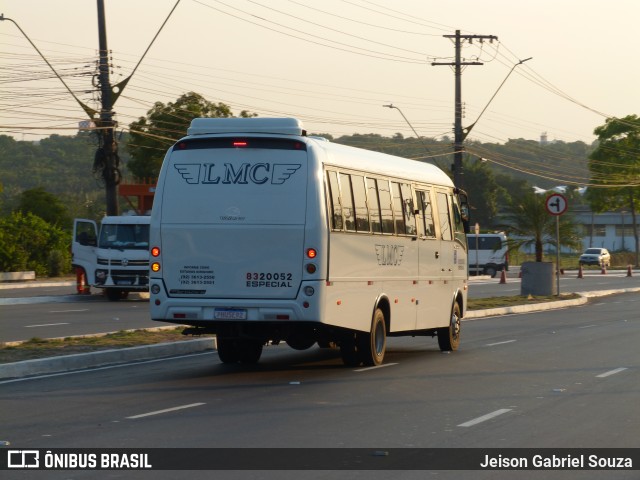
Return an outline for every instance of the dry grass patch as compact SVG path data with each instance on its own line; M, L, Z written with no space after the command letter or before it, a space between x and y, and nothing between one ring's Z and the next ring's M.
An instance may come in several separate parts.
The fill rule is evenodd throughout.
M98 351L103 350L133 347L137 346L168 342L190 340L195 337L182 335L183 327L154 331L139 330L118 332L99 336L81 337L72 337L61 339L48 339L34 338L15 346L1 345L0 350L0 363L8 363L33 359Z

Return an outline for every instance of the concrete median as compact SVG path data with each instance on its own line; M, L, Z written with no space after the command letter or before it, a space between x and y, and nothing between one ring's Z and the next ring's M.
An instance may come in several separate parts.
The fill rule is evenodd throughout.
M0 379L11 379L88 369L133 362L191 354L215 349L215 337L146 345L128 348L104 350L95 352L44 358L4 364L0 364Z

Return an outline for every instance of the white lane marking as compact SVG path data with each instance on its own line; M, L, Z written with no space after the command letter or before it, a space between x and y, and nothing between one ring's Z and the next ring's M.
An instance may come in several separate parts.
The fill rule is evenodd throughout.
M44 327L49 326L70 325L69 324L69 323L54 323L50 324L46 324L34 325L29 325L23 327L25 328Z
M360 369L354 370L356 372L363 372L371 370L383 368L391 366L398 365L398 363L388 363L386 364L385 364L377 366L368 367Z
M516 342L517 340L513 339L515 340L511 340L499 342L488 344L485 345L487 346L493 346L505 344Z
M204 403L195 403L193 404L189 404L161 410L137 415L128 417L125 418L129 419L136 419L156 415L175 411L201 406L206 404Z
M614 375L623 371L627 370L627 367L622 367L597 375L596 378L604 378L609 376Z
M88 309L70 309L66 310L53 310L48 313L62 313L81 312L86 312L90 310Z
M577 328L582 329L590 328L598 326L597 324L592 324L594 325L590 325L579 327Z
M485 415L458 425L458 427L470 427L491 419L503 414L510 412L513 409L500 409Z

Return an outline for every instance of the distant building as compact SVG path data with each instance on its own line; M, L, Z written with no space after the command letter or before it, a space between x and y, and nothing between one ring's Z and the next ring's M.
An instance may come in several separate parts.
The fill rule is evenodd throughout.
M540 144L543 145L544 145L548 144L548 137L547 132L543 132L540 137Z
M622 211L598 213L592 212L588 206L576 206L571 211L580 229L580 233L583 237L583 248L596 247L606 248L611 251L628 251L635 252L635 239L633 233L633 221L630 212L622 210Z

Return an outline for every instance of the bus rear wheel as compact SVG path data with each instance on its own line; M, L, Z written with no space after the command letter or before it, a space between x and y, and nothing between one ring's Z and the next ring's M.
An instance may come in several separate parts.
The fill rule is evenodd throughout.
M341 357L343 362L345 366L350 367L356 367L360 365L361 361L357 345L356 337L354 333L353 335L346 338L342 339L339 344Z
M243 340L239 342L239 362L243 364L254 364L258 363L262 353L263 349L263 342L255 340Z
M381 309L377 308L374 313L372 321L370 334L358 334L358 347L361 361L368 366L377 366L382 364L386 351L386 325L384 313Z
M226 364L233 363L237 363L239 359L238 349L236 347L236 343L234 339L227 338L223 337L216 337L217 352L221 362Z
M254 364L258 362L261 356L263 348L263 342L256 340L237 339L233 338L218 337L216 341L218 354L221 361L226 364L238 363L247 364Z
M438 343L441 351L454 351L458 349L460 341L461 321L461 311L458 302L454 302L448 327L439 328L437 331Z

